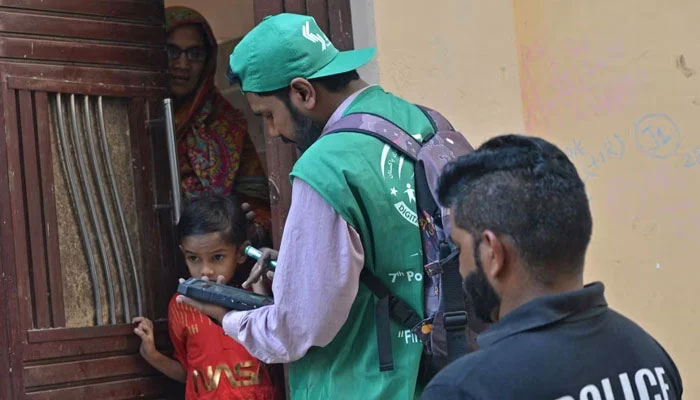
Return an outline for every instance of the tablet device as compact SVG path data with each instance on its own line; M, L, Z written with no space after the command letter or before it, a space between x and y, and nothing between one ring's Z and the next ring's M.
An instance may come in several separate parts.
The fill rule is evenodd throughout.
M191 278L179 284L178 289L178 293L193 299L222 306L229 309L240 311L250 310L273 304L274 302L272 297L264 296L245 290L236 288L197 278Z

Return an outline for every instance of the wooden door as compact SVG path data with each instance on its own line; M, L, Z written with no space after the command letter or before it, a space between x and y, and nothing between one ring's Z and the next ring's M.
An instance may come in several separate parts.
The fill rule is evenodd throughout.
M132 333L131 317L141 314L160 319L157 329L164 330L165 307L179 274L162 266L173 265L171 221L167 167L163 169L163 153L153 149L164 145L160 103L166 92L163 16L163 2L150 0L0 0L0 123L4 128L0 140L0 306L3 317L0 332L0 399L156 398L162 394L163 378L138 356L139 339Z

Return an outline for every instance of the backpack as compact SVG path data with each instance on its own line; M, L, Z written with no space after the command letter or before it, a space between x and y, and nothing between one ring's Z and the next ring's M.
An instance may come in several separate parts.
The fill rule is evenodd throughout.
M393 295L382 281L364 268L359 278L378 298L375 309L375 316L380 372L394 369L391 343L390 318L417 336L424 345L419 377L426 382L442 368L468 351L467 315L461 277L458 268L459 251L449 242L450 223L448 209L439 205L436 199L438 179L445 165L458 157L472 152L473 148L461 133L455 131L451 124L438 112L422 106L418 106L432 124L435 133L422 143L391 122L377 115L365 113L348 114L324 129L322 136L340 132L356 132L372 136L391 146L395 150L414 162L415 168L415 182L418 223L421 235L424 269L424 293L438 293L437 300L425 304L426 317L420 315L401 299ZM424 295L424 301L431 298Z

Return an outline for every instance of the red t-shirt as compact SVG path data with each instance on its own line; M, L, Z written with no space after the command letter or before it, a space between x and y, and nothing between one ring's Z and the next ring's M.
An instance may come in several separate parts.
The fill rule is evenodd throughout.
M221 327L212 322L210 318L190 306L176 302L177 293L170 300L168 315L169 334L174 347L174 358L178 360L186 370L186 399L228 399L255 400L274 400L276 391L266 364L261 362L248 353L244 347L224 333Z

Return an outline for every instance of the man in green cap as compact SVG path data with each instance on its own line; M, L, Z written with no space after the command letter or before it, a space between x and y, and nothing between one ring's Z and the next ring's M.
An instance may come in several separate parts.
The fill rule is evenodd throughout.
M339 52L310 16L281 14L265 19L242 39L231 55L230 65L233 78L239 82L252 110L263 118L268 135L296 144L303 153L296 163L291 174L293 188L291 208L286 223L273 284L276 304L246 312L230 311L183 297L179 298L222 322L225 332L243 345L251 354L268 363L290 363L289 382L292 399L354 398L359 399L413 399L421 391L418 374L423 344L413 335L391 321L393 371L379 371L375 311L376 297L359 279L363 268L384 282L393 294L403 299L419 313L423 313L423 262L420 233L417 222L413 163L375 137L355 132L341 132L319 138L323 130L344 116L353 113L371 113L389 120L421 141L434 133L431 123L418 107L361 80L355 70L369 61L375 53L374 48Z

